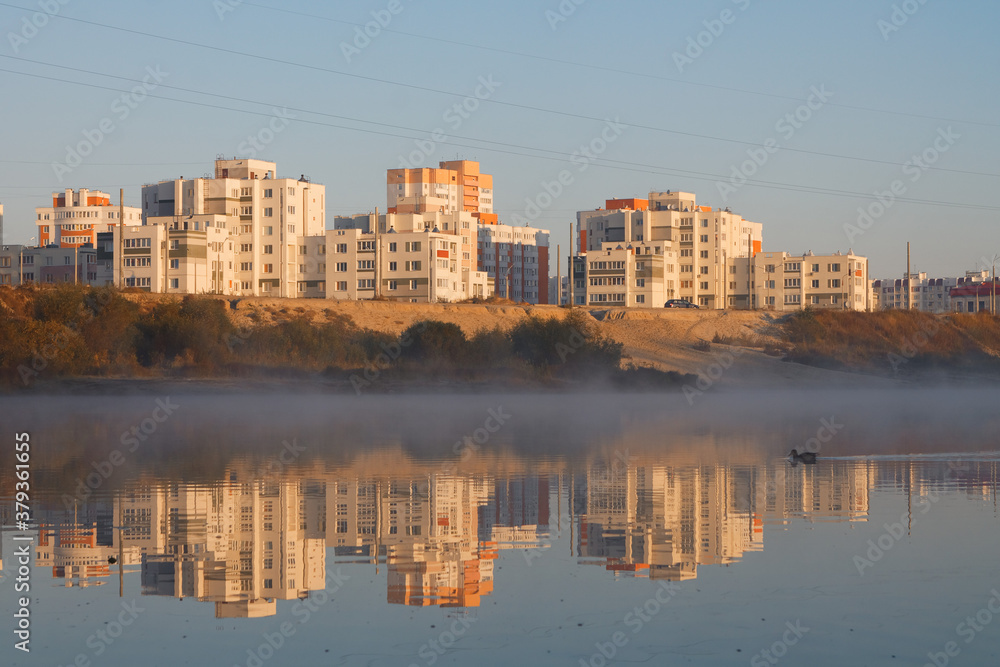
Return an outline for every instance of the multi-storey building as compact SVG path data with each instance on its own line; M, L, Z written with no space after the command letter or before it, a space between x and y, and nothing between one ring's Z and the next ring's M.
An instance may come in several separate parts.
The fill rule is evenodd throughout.
M486 273L476 270L476 247L473 242L478 220L469 212L436 212L421 213L389 214L382 216L367 215L334 219L334 229L327 232L325 247L318 250L326 257L324 278L327 298L357 300L377 297L412 302L453 302L475 297L486 298L491 292Z
M516 227L503 224L482 222L489 217L483 215L478 231L478 246L479 270L486 273L491 279L494 293L498 296L534 304L549 304L549 231L528 227Z
M214 274L211 281L221 292L257 296L294 297L307 290L300 286L300 250L306 246L306 237L325 235L325 187L311 182L303 176L299 179L276 178L276 163L252 159L217 159L214 178L180 179L144 186L142 190L142 212L145 225L163 225L176 232L201 232L218 227L225 230L233 244L233 286L229 289L229 279L223 275L230 260L224 257L230 249L211 245L196 251L197 241L193 235L187 239L187 255L179 254L171 259L201 259L202 252L209 261L224 262L209 270ZM221 242L213 238L205 240L213 245ZM210 286L198 291L214 291Z
M40 246L56 245L66 248L78 247L88 244L96 247L98 233L108 232L119 223L120 207L112 204L109 194L98 191L66 189L63 193L52 193L52 207L36 207L36 221ZM124 207L124 224L129 225L139 225L142 219L142 210L134 207Z
M439 168L397 169L387 171L387 203L390 213L415 213L464 211L476 214L493 214L493 180L491 175L481 173L479 162L459 160L440 163Z
M620 244L603 243L603 250L589 252L574 263L574 301L577 305L633 307L662 307L666 299L674 298L676 287L677 252L665 249L662 243L628 245L624 247Z
M951 312L957 308L952 305L952 292L957 288L969 288L987 282L989 278L989 271L967 271L964 277L928 278L925 272L915 272L904 276L900 279L876 280L872 282L873 308L884 309L912 309L924 312L939 313Z
M664 277L664 281L673 281L674 287L662 287L665 298L682 298L708 308L722 308L736 305L736 300L728 291L730 259L747 258L760 251L762 240L762 224L748 221L730 211L697 205L694 194L668 191L664 193L651 192L648 199L613 199L607 201L605 209L577 213L577 237L578 251L581 255L631 246L635 249L642 244L651 248L651 254L676 252L676 278ZM580 289L581 276L574 272L574 292ZM574 302L579 304L589 301L576 293ZM629 302L619 305L637 305ZM658 303L648 303L654 308Z
M158 293L196 294L203 293L226 294L244 294L237 282L240 257L234 235L227 229L225 216L199 215L181 220L124 227L124 239L120 239L118 227L112 230L111 238L101 249L101 257L117 257L118 249L122 247L122 260L102 259L103 266L112 265L115 284L128 288L134 287Z
M811 251L803 255L793 255L783 252L759 252L750 260L734 260L730 265L731 287L744 295L740 301L745 307L748 288L751 295L751 307L783 311L801 310L809 307L818 308L865 311L871 309L868 273L868 259L850 252L846 254L815 255Z
M75 247L61 247L57 246L39 247L31 247L20 245L0 246L0 284L13 286L28 283L48 284L67 283L80 283L95 286L105 285L106 279L99 275L97 252L93 246Z
M484 272L492 280L491 292L514 300L532 303L548 303L548 231L500 224L498 216L493 213L493 180L491 175L481 173L479 162L460 160L440 163L438 169L396 169L387 171L387 205L389 215L426 215L436 213L466 213L473 219L471 241L475 246L465 250L463 237L462 272ZM396 232L411 228L405 222Z
M997 294L1000 289L1000 284L992 279L987 282L970 282L959 285L951 289L951 303L955 312L975 313L986 312L996 315L997 309Z

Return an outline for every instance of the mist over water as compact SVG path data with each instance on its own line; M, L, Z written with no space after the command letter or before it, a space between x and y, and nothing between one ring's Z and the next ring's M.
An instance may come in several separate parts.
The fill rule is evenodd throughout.
M657 663L745 664L778 647L792 664L922 664L956 637L955 624L989 604L1000 537L996 494L1000 427L989 389L940 389L706 392L691 402L682 394L451 394L348 396L309 393L220 395L202 391L158 395L3 398L1 432L31 434L34 628L38 645L61 666L82 656L96 664L133 664L157 646L157 664L178 664L191 659L229 664L550 664L604 664L600 659ZM1 481L4 575L0 582L0 614L12 617L13 459L5 454ZM986 664L1000 648L1000 628L984 625L961 650L967 664ZM100 637L131 601L144 611L110 643ZM788 461L791 448L817 453L816 465ZM7 644L0 651L4 664L32 664Z

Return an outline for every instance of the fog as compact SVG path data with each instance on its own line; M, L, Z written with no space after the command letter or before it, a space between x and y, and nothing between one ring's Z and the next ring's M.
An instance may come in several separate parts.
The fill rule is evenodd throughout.
M510 455L527 459L580 458L628 449L629 454L726 461L784 456L791 449L819 448L821 457L875 456L1000 451L1000 418L995 407L995 390L972 388L938 388L932 389L709 392L689 398L681 393L657 394L600 393L582 394L448 394L347 396L303 393L223 395L206 391L135 396L24 396L0 398L0 425L5 433L30 432L35 454L34 465L56 469L106 457L115 448L126 454L129 466L145 467L162 463L181 464L188 459L223 464L232 458L272 457L287 442L296 442L302 453L296 464L322 459L327 464L346 464L361 456L384 451L415 459L457 459L464 442L476 442L475 451L479 457Z

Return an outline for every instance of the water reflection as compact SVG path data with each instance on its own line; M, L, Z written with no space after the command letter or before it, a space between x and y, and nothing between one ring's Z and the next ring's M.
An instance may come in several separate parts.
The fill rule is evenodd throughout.
M576 563L605 568L610 575L679 581L697 578L699 566L729 565L765 548L765 526L809 522L862 522L868 519L871 493L878 490L906 493L911 506L951 493L996 505L997 461L989 456L824 459L816 466L790 466L784 459L732 465L677 463L650 455L634 456L620 452L582 464L555 460L531 460L515 454L495 458L488 467L462 472L438 462L391 461L397 457L366 458L352 465L284 471L280 476L260 475L254 466L233 464L217 482L193 484L163 479L134 481L113 493L71 503L52 497L34 512L38 527L34 562L62 586L83 587L118 582L127 574L139 575L143 595L189 598L214 605L216 618L274 616L280 601L303 599L327 587L334 565L364 562L384 570L388 604L469 608L480 606L503 582L494 566L501 551L515 552L529 564L545 556L556 538L566 535Z

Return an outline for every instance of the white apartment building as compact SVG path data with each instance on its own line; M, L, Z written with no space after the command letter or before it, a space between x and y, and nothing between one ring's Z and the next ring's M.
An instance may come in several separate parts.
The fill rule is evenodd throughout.
M206 293L231 295L242 294L237 284L239 254L234 237L227 228L225 216L195 216L183 220L125 227L123 240L117 227L112 230L111 238L101 250L114 258L118 258L118 249L122 248L121 259L111 259L114 284L157 293L196 294Z
M730 211L697 205L695 194L669 191L664 193L651 192L648 199L613 199L607 201L605 209L577 213L577 231L578 251L581 255L606 249L607 244L636 246L643 243L677 255L677 275L672 288L664 287L664 298L683 298L706 308L723 308L729 305L728 283L732 282L727 275L730 259L751 257L762 246L762 224L748 221ZM574 291L579 288L580 274L574 275ZM663 307L654 303L649 307ZM573 301L579 303L578 295Z
M0 246L0 285L13 286L30 283L46 284L72 283L99 286L104 284L99 275L97 253L94 247L60 247L56 246L40 247L32 247L21 245Z
M737 259L731 262L730 273L733 278L730 285L737 293L743 293L742 307L746 307L745 296L749 288L751 295L751 307L783 311L801 310L808 307L816 308L864 311L871 309L867 258L856 255L851 251L846 254L815 255L810 251L803 255L793 255L783 252L759 252L750 261ZM748 269L752 269L752 275L748 276Z
M549 304L549 231L530 227L517 227L498 224L480 224L478 231L478 269L490 277L494 294L520 302L535 304Z
M912 309L924 312L937 313L946 313L954 310L951 293L953 289L960 287L969 287L989 282L989 271L967 271L964 277L928 278L925 272L915 272L900 279L876 280L872 282L873 309ZM907 287L910 287L910 295L907 299Z
M602 243L602 250L589 252L574 261L573 291L573 301L575 305L598 307L621 307L662 308L666 300L675 297L677 281L676 275L678 258L676 251L668 250L660 243L628 245Z
M300 249L307 246L306 237L325 235L325 187L311 182L304 176L296 180L276 177L276 163L250 159L216 159L214 178L178 179L145 186L142 190L142 212L145 225L163 225L176 232L202 232L219 227L226 231L233 243L233 287L229 288L229 278L218 276L228 270L228 247L210 246L204 250L206 260L217 262L198 283L206 285L205 291L211 291L208 280L224 293L259 296L294 297L307 290L304 286L300 291ZM188 235L187 255L176 254L169 259L200 259L201 251L192 250L200 235ZM184 239L176 238L178 252ZM221 243L213 237L209 242L216 244ZM179 286L184 276L176 276ZM192 274L189 280L192 285L196 277Z
M412 302L453 302L475 297L485 298L492 292L486 273L476 270L476 247L473 243L479 221L469 212L429 212L421 214L389 214L379 217L377 225L373 214L334 219L334 229L327 232L325 248L316 250L325 254L325 293L326 298L358 300L377 297ZM306 277L318 280L319 274Z
M97 246L97 234L108 232L119 223L120 207L111 203L110 195L99 191L66 189L61 193L52 193L52 207L36 207L36 221L40 246L55 245L63 247L77 247L87 244ZM124 207L124 221L126 225L139 225L142 220L142 210L134 207Z

